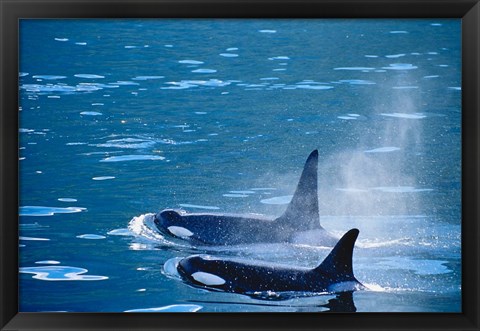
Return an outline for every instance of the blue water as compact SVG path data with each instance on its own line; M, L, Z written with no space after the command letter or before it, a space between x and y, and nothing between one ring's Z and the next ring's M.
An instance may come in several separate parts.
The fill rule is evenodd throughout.
M127 311L270 312L318 312L331 310L369 312L461 312L461 85L460 20L216 20L22 20L20 26L20 141L19 152L20 176L20 311L119 312ZM354 275L369 288L349 295L315 295L276 300L194 289L164 270L166 260L201 253L313 267L323 260L331 248L288 244L263 244L226 247L196 247L159 235L152 225L151 214L166 208L180 208L187 211L257 213L273 217L282 214L293 193L306 157L313 149L319 149L319 200L322 226L337 236L356 226L360 231L353 262Z

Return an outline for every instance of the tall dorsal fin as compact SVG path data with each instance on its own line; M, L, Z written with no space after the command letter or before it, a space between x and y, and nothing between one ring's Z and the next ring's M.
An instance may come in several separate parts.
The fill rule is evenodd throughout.
M359 229L352 229L343 235L343 237L338 242L327 257L323 261L315 270L326 272L335 276L339 280L346 281L351 280L355 280L353 273L352 262L352 258L354 245L359 233Z
M307 159L294 195L284 214L277 219L279 221L287 224L292 228L298 230L307 230L320 229L318 198L318 189L317 185L318 177L318 150L313 150Z

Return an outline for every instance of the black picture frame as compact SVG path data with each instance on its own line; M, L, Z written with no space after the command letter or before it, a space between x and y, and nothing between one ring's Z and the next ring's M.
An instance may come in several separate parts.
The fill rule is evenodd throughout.
M480 290L479 285L480 236L479 225L480 217L479 208L480 108L479 98L480 84L479 66L480 58L480 5L478 0L291 0L128 0L38 0L34 1L0 0L1 22L0 50L1 54L0 125L0 183L1 195L0 206L1 220L0 295L0 326L2 330L182 330L190 329L217 330L366 330L374 329L397 330L480 330L479 311ZM174 313L151 314L147 313L130 314L120 313L18 313L18 77L18 54L19 18L186 18L415 18L462 18L462 276L462 313L337 313L333 314L295 313L284 314L278 313L204 313L200 314Z

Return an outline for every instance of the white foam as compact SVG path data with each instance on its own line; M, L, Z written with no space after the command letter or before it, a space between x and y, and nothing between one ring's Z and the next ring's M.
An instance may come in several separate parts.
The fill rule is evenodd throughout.
M178 237L183 238L187 238L193 235L193 232L183 227L177 226L170 226L167 228L170 233Z
M216 286L225 284L226 282L224 279L216 275L210 273L202 272L196 272L191 275L193 279L197 280L196 281L208 286Z
M275 30L265 29L263 30L258 30L258 32L263 33L274 33L278 32Z
M341 292L354 291L358 289L359 289L359 285L357 282L351 281L347 281L345 282L341 282L333 284L328 287L328 292L332 292L336 293Z
M120 228L122 229L116 229L112 230L107 233L108 235L121 236L131 236L133 235L131 231L129 229L125 228Z
M393 31L389 31L390 34L408 34L408 32L403 30L397 30Z
M337 118L345 120L356 120L357 118L358 117L344 116L337 116Z
M222 53L218 55L221 55L219 56L226 57L238 57L238 54L232 53Z
M293 197L293 195L285 195L287 196L282 196L274 197L266 199L262 199L260 202L264 204L279 205L289 204L291 200Z
M68 38L54 38L55 41L58 41L65 42L69 40Z

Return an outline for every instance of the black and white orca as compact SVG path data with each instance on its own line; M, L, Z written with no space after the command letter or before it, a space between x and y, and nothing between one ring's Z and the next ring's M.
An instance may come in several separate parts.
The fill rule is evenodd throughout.
M294 195L285 212L280 217L273 219L261 216L213 213L187 213L180 210L166 209L156 214L154 222L159 231L164 234L187 240L193 244L218 246L259 243L280 243L284 242L305 243L333 247L338 240L336 236L329 233L320 225L317 182L318 178L318 151L314 150L307 159ZM315 242L311 243L311 238L315 238Z
M206 289L252 295L264 292L291 292L336 293L349 292L365 288L356 278L353 273L352 260L353 248L359 233L358 229L350 229L338 242L329 254L320 265L313 269L277 264L253 261L215 257L207 255L195 255L179 260L176 269L181 278L188 284Z

